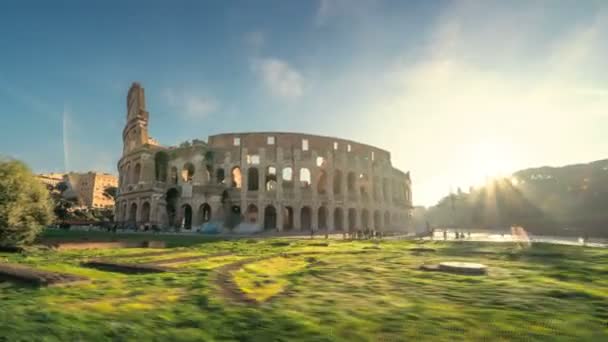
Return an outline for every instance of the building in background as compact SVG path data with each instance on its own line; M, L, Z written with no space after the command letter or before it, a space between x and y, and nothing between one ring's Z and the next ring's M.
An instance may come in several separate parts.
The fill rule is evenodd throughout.
M69 190L77 197L80 204L89 208L106 208L110 209L114 207L114 199L106 196L104 194L105 189L109 187L117 187L118 181L116 176L106 173L91 172L81 173L70 172L64 175L64 181L68 184Z
M62 182L64 179L64 173L48 173L44 174L39 174L35 176L44 184L50 187L56 187L58 183Z

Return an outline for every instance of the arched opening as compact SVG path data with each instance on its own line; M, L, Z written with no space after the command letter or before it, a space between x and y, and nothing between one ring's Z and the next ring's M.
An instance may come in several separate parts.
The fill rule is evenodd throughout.
M384 214L384 227L385 229L389 229L390 227L390 214L387 210Z
M122 211L122 221L124 222L128 220L127 203L125 202L123 202Z
M225 172L223 168L218 168L216 174L216 178L217 184L224 184L225 182Z
M172 184L176 185L178 182L177 169L176 167L172 167L170 171L170 175L169 176L170 180L170 184Z
M356 223L357 220L357 216L356 209L353 208L349 208L348 213L348 230L351 232L357 230Z
M282 171L282 185L283 189L293 189L293 169L290 167L285 167Z
M301 186L303 189L307 189L310 188L311 182L311 174L309 169L305 168L301 168L300 171L300 178L299 176Z
M338 195L342 193L342 173L340 170L336 170L334 171L333 184L333 191L334 195Z
M142 206L141 215L141 222L145 224L150 223L150 206L149 202L144 202Z
M136 224L137 210L137 205L136 203L132 203L130 207L129 214L129 223L134 224Z
M205 203L203 203L199 208L199 224L203 224L210 221L211 219L211 208L209 204Z
M188 204L184 204L182 207L182 227L189 230L192 228L192 207Z
M247 179L247 185L248 191L258 191L259 189L259 176L258 169L254 167L248 169L247 174L248 178Z
M328 229L327 222L327 218L328 212L327 214L327 209L325 206L321 206L318 211L318 218L317 216L318 222L318 229L322 230L326 230Z
M168 163L169 157L167 153L162 151L161 151L155 154L155 179L158 181L162 182L166 182L167 180Z
M137 185L139 183L141 175L141 164L139 163L137 163L134 168L133 181L134 184Z
M130 163L128 163L126 168L125 181L125 185L130 185L132 180L131 169Z
M301 210L301 216L300 214L301 222L301 230L311 230L312 226L311 224L312 222L312 211L310 207L306 206L303 206Z
M383 178L382 183L382 189L384 201L389 201L389 197L390 195L389 191L388 180L385 178Z
M266 192L267 191L275 191L277 186L277 171L276 167L272 166L268 166L266 170L265 183Z
M363 230L369 229L369 213L367 209L363 209L361 215L361 225Z
M191 163L187 163L183 166L181 174L182 182L187 183L191 183L195 172L195 168L193 164Z
M327 174L325 170L320 170L319 177L317 183L317 190L318 194L326 194L327 180Z
M342 231L343 229L343 210L340 208L335 208L334 213L334 230L338 231Z
M252 204L251 204L247 207L246 216L246 221L247 223L256 224L258 220L258 209L256 205Z
M380 211L375 211L374 214L374 222L373 229L378 230L380 230L382 226L382 219Z
M165 201L166 199L166 208L168 223L169 227L174 227L176 224L177 205L179 194L178 189L172 188L167 191Z
M293 212L293 208L289 206L285 206L283 210L283 229L285 230L289 230L293 229L294 221Z
M213 167L211 165L207 164L206 166L205 164L204 178L205 176L204 182L205 180L205 184L210 184L212 180L213 171Z
M240 167L236 166L232 168L231 173L231 187L236 188L241 188L242 180L242 176Z
M354 172L349 172L347 176L347 188L349 193L353 194L355 193L356 183L356 176Z
M369 179L367 175L363 173L359 175L359 180L360 196L365 200L369 198L369 188L368 190L369 184Z
M268 205L264 210L264 229L267 230L276 229L277 225L277 213L275 207L271 205Z

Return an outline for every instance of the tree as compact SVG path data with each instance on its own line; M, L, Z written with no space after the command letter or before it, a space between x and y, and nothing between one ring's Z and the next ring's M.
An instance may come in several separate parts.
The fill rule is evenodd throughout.
M111 199L115 201L117 196L117 187L113 186L109 186L105 188L103 194L106 198Z
M50 224L53 218L53 206L46 188L31 172L24 163L14 160L0 160L0 246L18 246L33 242L44 226Z

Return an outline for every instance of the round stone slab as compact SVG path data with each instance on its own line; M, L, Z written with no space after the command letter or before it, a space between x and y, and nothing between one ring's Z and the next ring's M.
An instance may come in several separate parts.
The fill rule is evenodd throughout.
M439 270L441 271L461 274L474 275L481 275L487 273L487 266L482 264L475 263L461 262L441 262L439 265Z

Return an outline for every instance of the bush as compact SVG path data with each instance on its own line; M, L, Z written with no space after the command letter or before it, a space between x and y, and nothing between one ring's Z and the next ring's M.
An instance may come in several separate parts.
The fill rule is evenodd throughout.
M44 226L50 224L53 218L53 206L46 188L40 181L36 179L27 166L23 162L12 160L0 160L0 246L19 246L33 242Z

